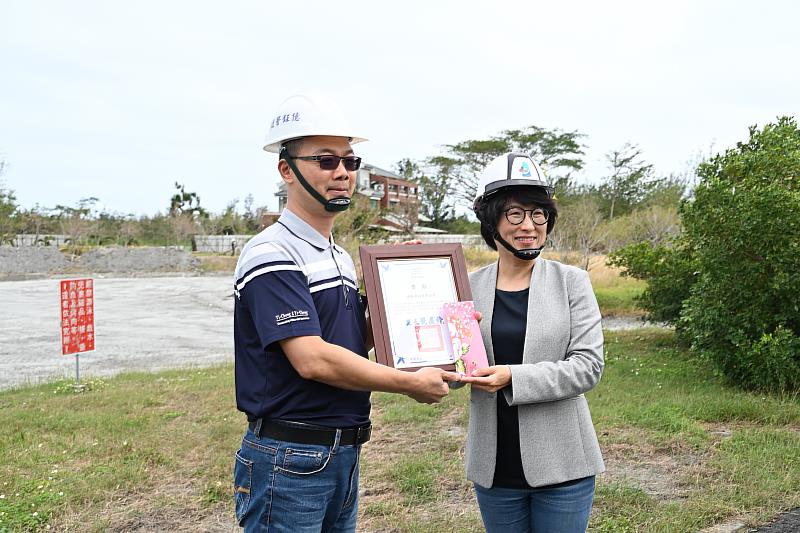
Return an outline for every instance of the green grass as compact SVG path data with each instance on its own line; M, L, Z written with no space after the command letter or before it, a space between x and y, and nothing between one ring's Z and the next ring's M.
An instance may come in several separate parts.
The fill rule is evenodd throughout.
M605 286L595 283L594 288L595 294L603 316L640 316L644 313L637 305L636 298L642 294L646 285L643 281L637 280L630 278L622 278L618 284L611 286Z
M159 505L182 504L181 494L170 494L169 484L191 486L189 499L202 497L210 501L228 501L230 461L240 435L242 422L232 408L233 383L230 367L149 374L127 374L106 381L105 386L79 394L71 393L60 383L0 393L0 480L0 531L30 531L50 520L61 523L59 516L76 514L90 526L101 518L93 516L92 510L121 498L137 497L147 492L162 499Z
M65 381L0 393L0 532L37 531L49 526L67 530L106 531L133 529L170 530L190 519L202 530L203 517L220 516L232 522L230 479L233 453L238 447L245 418L234 409L232 368L222 367L123 376L90 382L90 390L76 395ZM800 400L747 393L726 386L720 377L676 345L673 334L659 329L606 334L606 370L599 386L587 395L609 470L599 478L590 532L696 531L730 518L758 523L783 510L800 506ZM373 394L375 438L364 448L359 530L424 532L483 531L470 483L464 479L462 460L469 399L467 388L454 391L440 405L426 406L399 395ZM672 496L655 493L649 482L668 482Z
M606 335L606 369L600 385L588 395L594 421L606 445L623 444L648 453L661 453L694 463L674 471L675 480L680 486L682 497L675 501L660 501L637 490L635 484L600 484L596 503L602 511L593 523L597 531L695 531L728 517L748 517L752 522L762 521L780 511L800 505L800 402L795 398L783 398L743 392L726 386L722 379L702 363L677 346L672 333L657 329Z

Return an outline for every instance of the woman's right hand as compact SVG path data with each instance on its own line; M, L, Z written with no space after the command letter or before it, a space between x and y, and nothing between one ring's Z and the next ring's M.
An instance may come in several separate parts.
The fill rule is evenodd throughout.
M494 393L511 383L511 371L509 365L496 365L490 367L476 370L469 376L462 376L461 381L465 383L469 383L474 387L490 393Z

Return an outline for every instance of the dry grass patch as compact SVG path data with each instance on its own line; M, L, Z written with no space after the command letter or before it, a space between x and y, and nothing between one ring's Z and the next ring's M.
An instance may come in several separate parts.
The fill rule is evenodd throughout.
M632 438L621 441L607 442L601 435L601 446L607 471L599 479L604 484L615 484L633 487L642 491L650 497L660 502L666 502L686 500L697 487L699 479L707 479L713 475L712 469L708 467L705 456L688 447L676 446L670 449L665 449L642 441L641 436L637 436L634 432L626 431Z
M467 391L456 391L442 403L436 406L422 406L405 397L380 394L374 396L372 417L375 428L373 439L364 448L362 459L361 497L359 511L359 531L390 532L421 531L483 531L471 484L464 479L463 468Z
M200 262L199 268L201 272L212 273L229 273L233 275L238 260L238 256L223 255L199 253L193 253L193 256L199 260Z

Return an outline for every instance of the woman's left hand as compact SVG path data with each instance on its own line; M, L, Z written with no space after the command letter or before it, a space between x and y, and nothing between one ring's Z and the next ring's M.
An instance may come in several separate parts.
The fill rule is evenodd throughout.
M476 370L469 376L462 376L461 381L465 383L470 383L474 387L490 393L494 393L511 383L511 371L508 365L497 365L486 368Z

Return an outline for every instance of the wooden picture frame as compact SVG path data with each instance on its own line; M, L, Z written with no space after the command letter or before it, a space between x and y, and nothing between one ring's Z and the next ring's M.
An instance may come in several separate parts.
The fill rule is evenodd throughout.
M444 279L453 286L448 287L436 286L425 289L424 281L421 288L411 281L406 289L410 298L422 291L445 293L449 291L457 301L472 300L466 263L462 247L458 242L441 244L360 246L359 250L376 357L378 363L404 370L413 371L425 366L432 366L451 371L455 370L455 364L428 364L422 363L404 364L404 354L396 354L393 348L397 346L399 339L391 337L391 331L398 323L397 311L387 308L386 298L392 293L397 294L397 284L387 291L382 282L382 275L387 276L390 268L402 275L401 271L414 272L408 276L410 280L424 278L427 268L439 268L428 278L435 281ZM423 308L433 309L438 302L437 295L422 294ZM420 352L424 351L420 342L420 331L431 326L419 325L415 328L417 343ZM446 275L443 261L449 262L450 277ZM437 304L440 310L443 304L453 300L449 298Z

